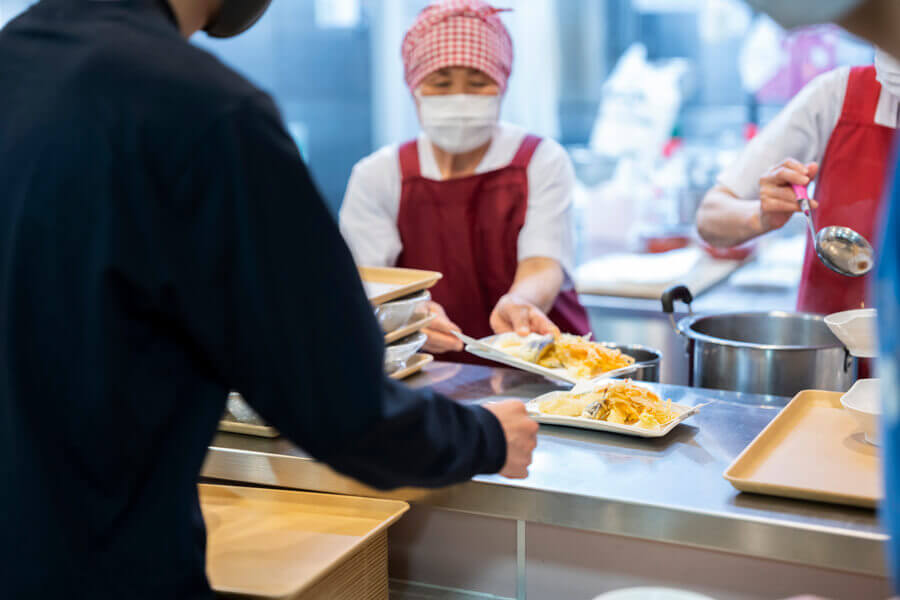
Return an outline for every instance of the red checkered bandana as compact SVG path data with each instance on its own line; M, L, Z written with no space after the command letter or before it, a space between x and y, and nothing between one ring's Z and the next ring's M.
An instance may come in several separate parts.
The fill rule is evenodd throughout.
M414 92L427 75L442 68L454 66L463 66L481 70L495 80L503 93L511 72L513 56L512 39L497 13L508 9L497 9L480 0L445 0L425 8L405 36L402 47L406 83Z

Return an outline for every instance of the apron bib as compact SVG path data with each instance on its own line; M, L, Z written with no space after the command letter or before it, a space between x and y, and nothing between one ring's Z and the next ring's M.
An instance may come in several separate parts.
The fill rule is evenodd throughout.
M826 148L815 195L820 207L813 213L817 230L834 225L848 227L858 232L872 243L876 242L876 223L880 222L884 184L888 163L892 155L894 129L876 124L875 117L882 86L877 82L874 66L852 68L850 73L842 113ZM867 302L867 290L870 284L871 274L858 278L844 276L832 271L818 260L812 243L808 239L798 297L797 310L804 312L827 314L858 308Z
M399 159L402 176L402 187L398 215L398 228L403 248L397 262L398 267L440 271L444 276L431 291L434 301L442 305L451 319L468 335L478 338L493 335L488 319L497 302L512 286L518 265L518 236L525 222L528 198L527 167L541 139L530 135L525 138L512 161L507 167L488 172L450 180L437 181L421 177L417 142L413 140L399 147ZM575 289L561 292L548 316L564 332L584 335L590 331L588 316L578 300ZM441 359L459 362L487 364L467 352L442 354Z

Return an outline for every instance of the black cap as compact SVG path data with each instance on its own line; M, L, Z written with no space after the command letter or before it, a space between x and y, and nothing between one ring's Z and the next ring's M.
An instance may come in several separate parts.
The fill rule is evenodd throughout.
M233 37L247 30L261 18L270 4L272 0L223 0L222 6L219 12L204 29L211 37L224 38Z

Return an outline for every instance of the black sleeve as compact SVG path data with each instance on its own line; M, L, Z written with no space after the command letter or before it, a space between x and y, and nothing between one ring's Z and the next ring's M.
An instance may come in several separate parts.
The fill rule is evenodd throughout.
M265 419L311 455L368 484L382 488L405 485L440 486L465 480L476 474L497 472L505 461L505 439L496 417L481 407L466 407L426 390L412 390L383 376L383 337L364 292L350 254L271 101L262 95L243 102L206 133L176 191L172 228L188 222L193 243L181 255L177 279L179 321L187 323L188 335L200 348L215 376L240 392Z

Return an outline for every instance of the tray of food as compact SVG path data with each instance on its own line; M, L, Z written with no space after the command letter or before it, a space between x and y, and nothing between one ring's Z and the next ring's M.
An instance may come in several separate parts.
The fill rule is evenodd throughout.
M883 496L878 448L867 441L865 429L857 420L857 416L841 405L842 393L819 391L802 391L788 404L735 460L724 473L724 477L738 490L762 494L873 508Z
M646 438L663 437L673 430L677 425L698 412L706 404L693 407L673 403L669 400L663 400L649 387L627 380L617 381L606 381L589 387L581 386L573 390L552 392L529 401L526 406L530 416L540 423L611 432Z
M635 359L609 344L595 342L585 337L568 334L545 336L534 334L522 337L514 333L505 333L477 340L463 335L458 336L466 345L466 350L473 355L546 377L552 380L573 384L626 375L637 369Z
M370 303L377 306L389 301L398 299L432 287L442 278L442 274L437 272L420 270L379 267L359 267L359 273Z

